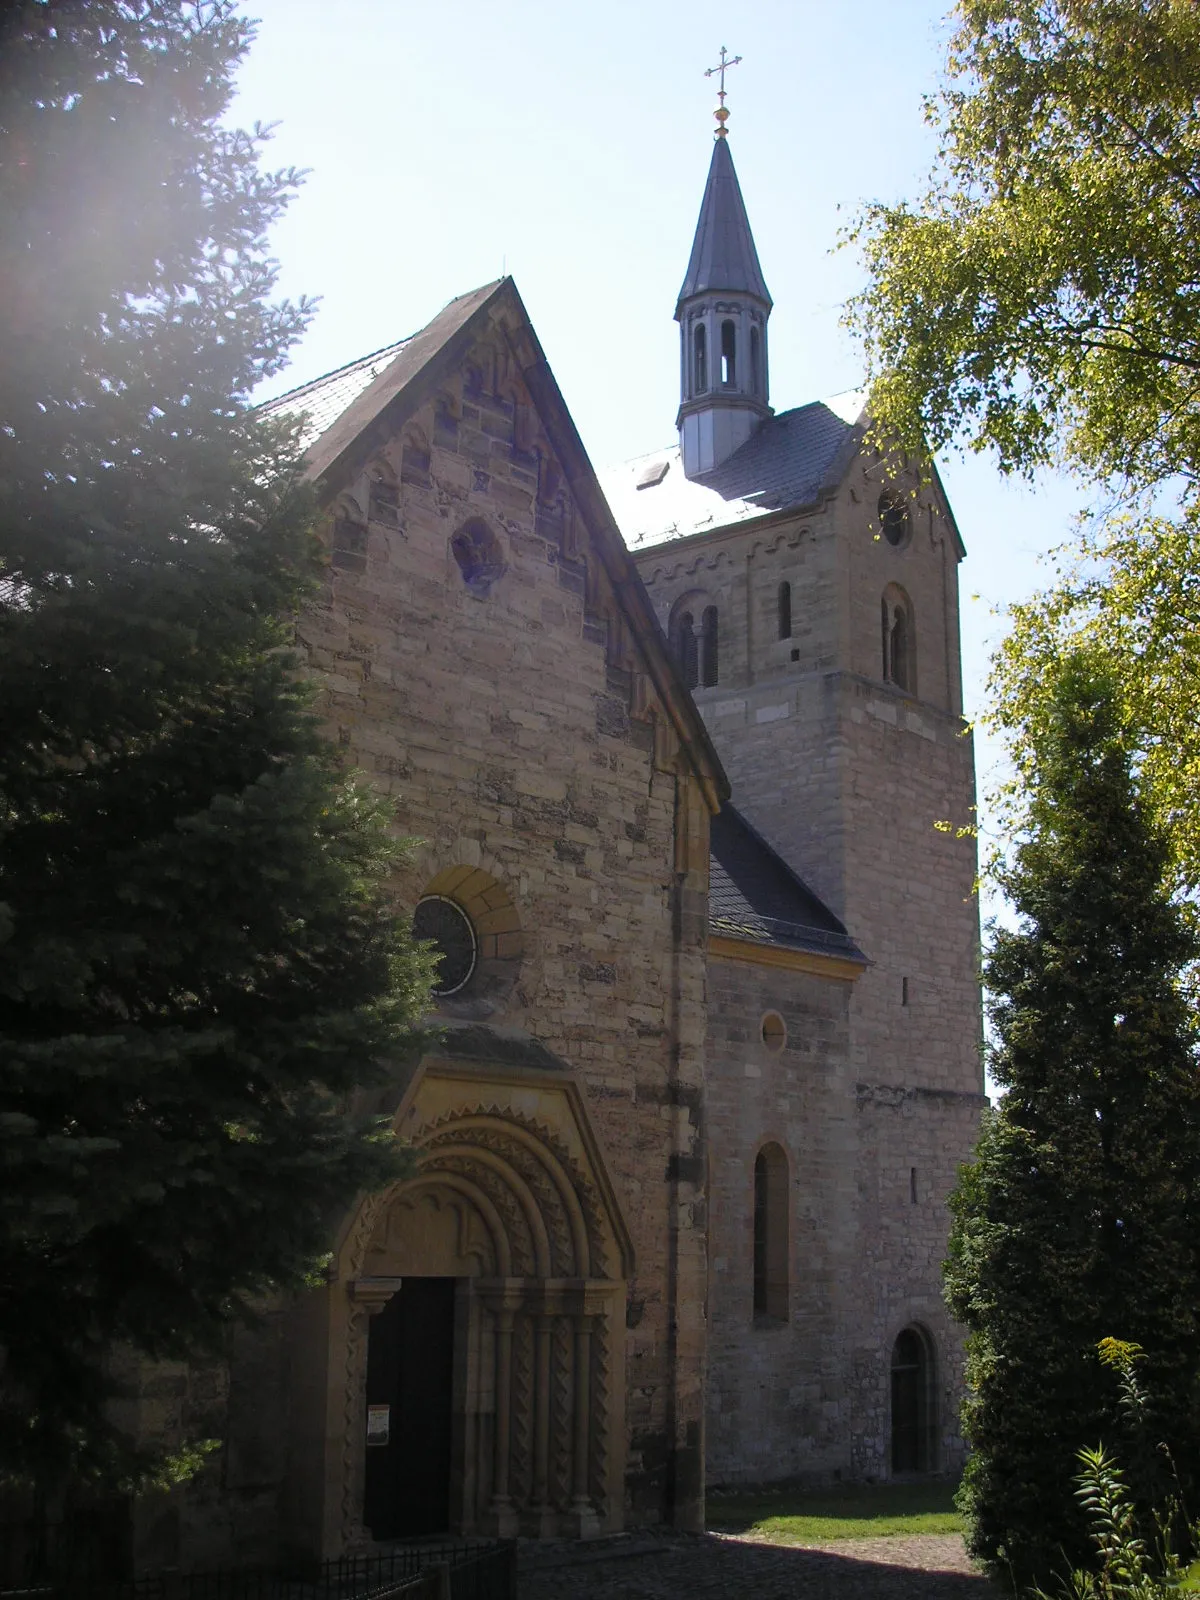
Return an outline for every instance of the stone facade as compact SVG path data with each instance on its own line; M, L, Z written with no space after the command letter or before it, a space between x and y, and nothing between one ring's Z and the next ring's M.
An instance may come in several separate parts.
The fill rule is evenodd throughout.
M939 1294L947 1224L945 1199L973 1143L982 1104L972 754L961 712L957 601L958 537L938 488L899 474L859 442L832 491L801 511L658 545L637 559L665 632L680 610L719 613L719 681L694 693L733 785L734 802L845 924L870 961L866 969L820 977L782 965L710 963L708 1078L711 1228L708 1466L712 1483L789 1476L879 1478L892 1472L888 1360L899 1332L915 1326L927 1349L924 1469L953 1471L963 1460L957 1423L962 1351ZM750 1279L755 1157L769 1140L779 1144L790 1167L790 1292L786 1319L755 1316ZM905 687L886 678L881 606L892 595L902 596L908 627ZM762 1044L762 1016L771 1009L787 1021L787 1043L774 1055ZM895 544L881 527L881 498L900 496L903 527ZM779 592L789 584L784 637Z
M369 1329L409 1278L455 1280L448 1525L465 1532L563 1536L655 1523L702 1525L706 1250L703 1140L707 824L726 787L699 718L681 687L514 289L506 283L454 304L381 395L370 391L344 431L326 430L313 446L314 471L327 503L328 580L324 596L301 618L299 634L343 759L395 798L397 831L418 841L394 892L405 909L431 893L460 905L476 928L479 958L471 982L437 1006L442 1042L417 1066L397 1067L384 1103L419 1155L418 1176L344 1218L326 1287L277 1312L252 1340L236 1340L225 1372L150 1371L133 1419L141 1434L176 1443L200 1420L226 1447L188 1491L137 1507L137 1567L271 1562L281 1552L325 1558L370 1545L364 1510Z
M378 1516L389 1422L372 1389L406 1294L426 1285L448 1357L442 1525L467 1534L587 1535L634 1525L700 1526L708 1481L862 1478L955 1468L959 1349L939 1296L948 1189L974 1138L981 1098L977 958L970 744L961 722L956 601L957 534L937 488L906 481L902 538L879 533L891 477L856 434L813 503L667 541L630 557L511 282L457 300L422 334L283 401L314 412L308 458L326 508L327 586L298 629L343 758L396 800L396 828L418 842L394 888L399 906L449 902L474 930L471 978L437 1003L441 1039L420 1062L396 1067L380 1104L418 1153L417 1175L342 1218L326 1284L234 1340L226 1367L147 1372L130 1426L170 1443L205 1432L225 1445L188 1491L137 1506L136 1566L189 1568L335 1556L395 1534ZM781 879L799 875L845 929L827 945L708 921L710 821L728 798L729 785ZM682 609L720 625L694 695L667 645ZM896 1398L916 1384L913 1431L898 1443ZM894 1364L904 1329L919 1341L907 1378Z
M535 1041L577 1088L579 1114L595 1152L589 1177L616 1197L608 1227L627 1232L629 1248L602 1268L603 1309L586 1312L606 1353L609 1413L592 1417L592 1436L602 1443L622 1418L599 1483L547 1484L547 1462L529 1469L510 1509L458 1511L459 1525L510 1532L554 1533L668 1520L694 1527L702 1514L703 1299L707 1268L697 1147L703 1137L704 893L708 875L706 777L670 719L588 519L571 483L580 467L556 448L523 373L541 358L518 303L509 291L426 399L392 433L386 421L332 493L330 593L302 626L310 662L325 684L330 723L348 758L397 798L397 827L421 840L398 896L407 905L434 889L470 905L472 872L512 914L497 936L495 970L441 1008L446 1023L483 1025L506 1040ZM521 1427L543 1428L552 1408L547 1319L585 1314L545 1310L544 1283L580 1279L579 1262L482 1263L494 1320L506 1295L517 1321L514 1362L531 1341L538 1346L523 1419L514 1389L512 1478L522 1467ZM531 1127L560 1127L559 1085L531 1075L519 1104ZM467 569L456 543L464 529L488 543L482 578ZM341 1548L355 1533L341 1507L326 1510L325 1549ZM399 1123L429 1118L420 1089ZM570 1432L573 1397L553 1414L558 1433ZM373 517L373 482L397 486ZM537 1292L500 1286L510 1278L542 1282ZM534 1455L559 1449L558 1437L530 1443ZM345 1287L336 1282L327 1293L345 1312ZM296 1527L310 1525L314 1507L303 1501ZM487 1089L473 1085L470 1101L490 1105Z

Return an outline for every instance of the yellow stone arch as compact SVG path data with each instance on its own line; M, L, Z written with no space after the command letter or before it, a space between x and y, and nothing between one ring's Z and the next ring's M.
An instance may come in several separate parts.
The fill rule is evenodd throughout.
M567 1537L621 1527L624 1468L624 1335L626 1284L633 1268L631 1241L577 1083L568 1070L531 1042L528 1065L512 1061L513 1042L503 1041L504 1062L488 1059L488 1030L474 1028L449 1034L444 1053L423 1062L396 1112L396 1125L417 1150L417 1172L388 1190L362 1200L341 1231L326 1297L327 1374L321 1553L337 1553L370 1543L362 1521L366 1445L366 1362L372 1315L388 1304L407 1276L454 1278L456 1289L451 1501L453 1532Z

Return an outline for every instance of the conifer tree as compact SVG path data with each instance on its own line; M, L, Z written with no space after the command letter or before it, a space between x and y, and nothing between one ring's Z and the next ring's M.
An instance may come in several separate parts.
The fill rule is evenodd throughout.
M252 37L227 0L26 0L0 12L0 927L0 1476L46 1484L72 1472L112 1480L138 1466L105 1412L104 1355L116 1341L154 1358L219 1346L225 1327L268 1289L301 1285L326 1247L339 1208L404 1168L390 1135L354 1110L381 1057L405 1047L424 992L426 966L389 910L385 884L397 855L383 802L337 774L288 644L316 570L312 499L299 481L294 429L258 416L248 402L255 384L279 368L309 309L276 300L266 234L295 189L297 174L260 169L263 134L225 125L234 71Z
M1144 1426L1168 1448L1138 1468L1147 1481L1130 1484L1140 1504L1162 1504L1166 1485L1149 1480L1175 1470L1190 1505L1200 1478L1200 1094L1194 1018L1181 982L1200 945L1164 886L1169 852L1142 799L1116 692L1106 668L1078 653L1059 660L1027 766L1026 828L999 880L1017 917L1016 927L995 930L986 967L993 1028L992 1074L1005 1094L987 1120L974 1163L963 1170L955 1196L947 1282L949 1304L968 1330L967 1436L972 1450L961 1495L974 1550L1000 1578L1047 1583L1087 1558L1086 1526L1074 1492L1081 1447L1120 1446L1119 1387L1098 1361L1097 1344L1112 1336L1143 1346Z

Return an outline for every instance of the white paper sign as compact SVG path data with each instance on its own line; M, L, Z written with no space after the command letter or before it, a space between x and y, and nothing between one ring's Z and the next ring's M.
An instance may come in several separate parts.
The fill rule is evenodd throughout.
M389 1442L390 1430L390 1406L386 1404L376 1404L367 1406L367 1446L385 1446Z

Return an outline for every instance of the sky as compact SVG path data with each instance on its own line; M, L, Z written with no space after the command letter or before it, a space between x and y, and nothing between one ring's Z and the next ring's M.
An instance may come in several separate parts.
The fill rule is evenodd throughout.
M838 242L865 202L919 197L935 152L922 101L939 83L949 30L941 5L920 0L743 0L737 7L708 0L614 0L591 6L572 0L440 0L248 0L243 13L259 19L257 40L240 75L235 118L277 124L268 161L310 174L274 238L283 292L321 297L317 315L276 393L418 330L452 297L507 273L513 276L593 462L598 468L670 443L679 396L675 300L687 262L710 155L717 84L704 76L724 45L743 60L727 74L730 144L774 307L770 327L770 398L779 411L859 385L862 358L840 320L844 303L864 281L860 258ZM964 690L968 716L981 708L989 653L1003 629L1002 609L1046 581L1038 557L1068 536L1082 494L1075 485L1046 476L1032 486L1003 480L988 457L951 457L939 464L969 555L962 569ZM982 789L997 767L993 745L976 740Z

